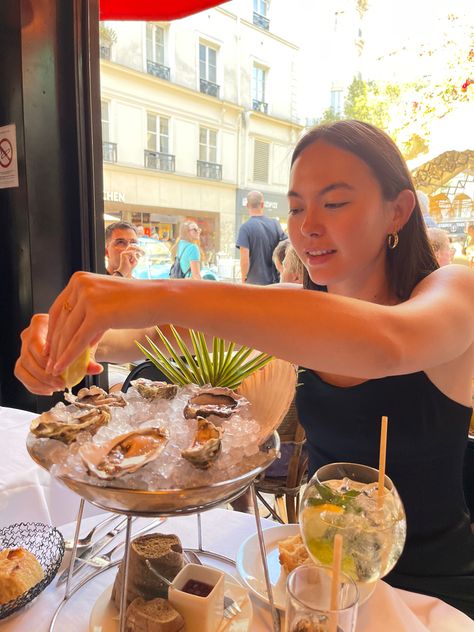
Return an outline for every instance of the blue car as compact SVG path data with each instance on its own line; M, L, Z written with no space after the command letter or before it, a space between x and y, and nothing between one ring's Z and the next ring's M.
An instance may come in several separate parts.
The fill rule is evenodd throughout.
M172 263L172 260L169 248L163 243L155 239L146 237L142 237L138 240L140 248L145 251L145 255L141 258L133 272L133 277L139 279L164 279L169 278L169 274ZM219 280L215 271L207 267L201 267L201 278L208 280Z

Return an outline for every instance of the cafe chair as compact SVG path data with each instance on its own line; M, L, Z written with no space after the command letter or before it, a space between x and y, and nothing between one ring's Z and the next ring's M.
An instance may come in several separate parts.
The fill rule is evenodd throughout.
M305 443L305 433L298 419L294 399L289 410L283 421L277 430L279 434L281 443L281 461L277 459L256 481L255 486L258 499L268 510L276 521L283 523L297 523L301 488L307 481L308 458ZM273 495L275 499L273 508L264 495Z
M155 381L171 382L149 359L135 366L130 372L126 378L121 388L122 392L126 392L130 386L131 381L139 378L143 378Z

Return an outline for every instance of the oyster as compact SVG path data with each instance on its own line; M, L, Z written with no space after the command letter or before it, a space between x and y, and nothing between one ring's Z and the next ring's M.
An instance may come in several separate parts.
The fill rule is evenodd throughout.
M217 459L221 449L221 438L223 433L222 429L217 427L210 421L202 417L197 417L197 431L193 443L191 447L181 452L181 456L190 462L191 464L200 469L206 469L210 467L211 463Z
M205 386L199 390L199 392L190 398L183 412L186 419L197 418L198 416L207 417L211 415L215 415L222 418L228 418L240 407L249 402L243 397L238 395L229 388Z
M83 431L87 431L93 434L102 426L108 423L111 417L110 413L107 410L94 408L90 409L84 409L72 412L63 404L59 404L49 411L43 413L32 421L30 426L30 430L35 436L43 438L51 438L59 440L65 443L71 443L76 440L78 433Z
M108 406L111 407L124 407L128 404L120 393L108 393L100 387L92 386L93 387L80 389L77 396L69 392L65 392L64 397L68 402L80 408L95 408Z
M168 440L168 432L164 429L157 427L148 427L139 429L119 436L99 446L91 443L82 446L79 450L79 454L90 472L99 478L109 480L122 477L126 474L134 472L151 461L157 458L164 448Z
M139 378L130 382L130 383L138 392L143 398L151 400L158 399L172 399L176 396L178 389L177 385L159 381L151 381L144 378Z

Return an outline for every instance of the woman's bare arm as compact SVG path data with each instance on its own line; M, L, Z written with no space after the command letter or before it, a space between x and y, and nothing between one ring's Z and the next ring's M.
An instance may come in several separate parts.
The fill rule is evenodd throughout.
M133 281L76 273L51 310L51 323L49 337L55 373L59 372L73 360L86 345L102 334L101 327L120 329L125 326L145 327L157 322L172 322L183 327L190 327L250 346L313 369L355 377L370 378L411 372L448 362L466 351L474 340L474 277L470 270L456 266L446 266L427 277L418 287L410 300L400 305L388 307L345 297L284 287L275 290L254 286L206 282L198 284L188 281ZM62 308L66 300L74 307L71 313ZM127 301L122 300L126 291Z

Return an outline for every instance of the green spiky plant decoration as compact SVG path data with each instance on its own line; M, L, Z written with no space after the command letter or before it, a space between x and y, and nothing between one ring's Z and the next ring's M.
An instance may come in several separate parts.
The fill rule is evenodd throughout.
M137 341L137 345L142 352L172 383L183 386L191 383L199 385L212 384L210 385L236 389L244 379L271 361L273 357L263 353L249 359L254 350L247 347L241 347L235 352L235 343L227 343L221 338L213 338L212 347L212 356L207 344L204 334L190 329L189 333L193 348L192 352L176 329L170 325L176 343L181 352L182 356L178 355L170 341L159 328L155 327L156 331L169 354L170 358L166 357L149 337L146 338L150 348L148 349Z

